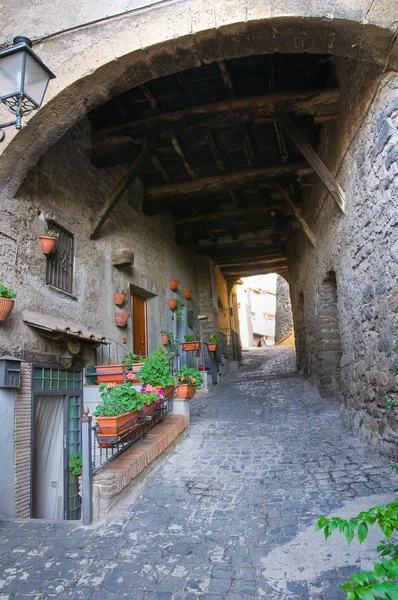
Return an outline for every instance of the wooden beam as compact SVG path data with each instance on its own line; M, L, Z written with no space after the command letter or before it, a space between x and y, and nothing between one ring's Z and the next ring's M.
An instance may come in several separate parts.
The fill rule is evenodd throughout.
M233 98L234 94L234 87L229 72L226 62L222 60L218 62L218 63L226 91L228 99L229 98Z
M274 266L272 265L287 263L287 257L281 257L277 259L259 259L255 260L251 259L239 259L235 258L234 261L236 262L229 262L217 261L218 266L221 268L229 268L238 267L240 268L246 266L259 265L261 264Z
M330 193L336 202L341 211L345 214L345 196L344 192L336 180L322 161L304 137L294 122L289 118L285 116L278 117L285 131L312 167L326 188Z
M283 197L286 203L291 209L295 217L299 223L305 234L310 241L315 248L316 246L316 236L312 231L308 224L301 214L300 210L297 207L290 197L288 193L284 190L280 184L276 183L275 182L275 186Z
M106 201L101 211L97 223L90 236L91 241L92 240L97 238L102 227L109 215L132 183L139 175L145 165L150 158L154 151L159 138L156 135L146 142L137 156Z
M156 155L155 152L151 157L151 162L153 166L157 172L164 181L169 182L170 178L167 172L161 164L159 159Z
M272 238L270 237L273 232L273 231L266 234L264 233L260 236L251 235L237 241L231 242L219 242L216 244L200 244L196 246L196 254L210 254L215 253L223 254L236 251L239 252L244 248L246 249L257 250L260 248L264 250L273 246Z
M176 136L172 136L171 139L172 144L176 152L180 157L181 158L186 169L189 175L193 180L196 179L196 174L192 166L187 158L182 146L180 142Z
M228 210L223 210L200 214L190 217L184 217L180 218L175 221L176 225L180 225L190 223L201 221L213 221L227 217L243 217L249 214L259 218L273 209L281 208L281 204L276 204L264 207L236 208L232 208Z
M275 265L274 267L268 268L257 267L253 267L253 269L238 269L235 271L231 271L220 269L222 273L226 278L239 277L243 277L255 275L264 275L268 274L284 272L288 271L287 265Z
M178 182L147 188L145 192L145 198L153 200L173 196L192 194L211 194L223 190L229 190L234 188L243 187L257 181L265 179L271 180L288 175L293 175L300 176L312 173L312 169L308 167L305 163L294 163L287 165L277 165L252 169L247 169L231 173L224 173L219 175L190 181Z
M220 102L191 107L167 113L157 114L141 119L93 131L93 143L98 143L116 137L124 137L129 136L140 140L144 138L154 129L159 132L162 137L167 137L179 132L186 133L204 128L217 128L233 124L254 122L271 122L278 118L278 114L305 115L316 115L321 108L324 113L324 106L333 105L339 102L340 95L339 90L333 88L324 90L310 90L278 93L265 96L233 99Z
M283 163L287 163L290 162L289 156L287 150L283 132L282 128L278 121L274 121L274 127L278 145L281 157ZM267 55L263 58L267 67L268 83L270 93L275 93L277 90L277 84L276 80L274 63L273 59L271 55Z

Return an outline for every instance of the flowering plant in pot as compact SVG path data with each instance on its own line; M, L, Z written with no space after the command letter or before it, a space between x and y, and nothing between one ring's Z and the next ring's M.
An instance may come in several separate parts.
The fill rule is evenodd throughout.
M195 392L203 383L203 379L201 373L197 369L191 368L190 369L187 365L183 365L177 373L177 380L179 384L177 391L177 397L182 398L186 398L190 399L194 396Z
M175 381L170 371L169 360L163 348L159 348L158 350L147 357L143 366L140 371L140 380L144 387L149 384L154 387L163 389L165 395L168 394L175 385Z
M181 343L182 349L185 351L198 351L200 347L200 340L199 340L197 335L191 335L187 334L183 336L185 341Z
M0 322L5 322L12 310L14 306L14 299L16 298L16 294L14 290L5 286L2 280L0 280Z
M101 383L99 389L101 400L93 413L96 418L98 426L97 435L99 442L108 443L116 443L120 435L125 433L131 429L136 425L139 416L138 411L142 408L143 400L141 396L134 387L133 381L129 380L124 384L108 383Z
M134 373L138 373L143 363L144 358L131 352L127 352L122 359L121 364L100 365L96 365L95 369L98 375L97 376L98 383L124 383L124 376L123 371L130 370ZM135 383L140 383L138 378L134 376Z
M41 249L44 254L50 254L53 250L56 244L59 235L58 232L57 232L53 230L49 230L46 235L40 236L39 235Z
M153 415L156 410L161 404L164 398L164 394L162 389L148 384L141 388L140 393L142 400L143 404L139 414L141 416L149 416Z
M216 351L221 342L218 332L213 332L209 337L207 343L209 351L213 352Z
M134 373L139 373L144 364L145 360L141 355L134 354L133 352L129 352L125 354L122 360L122 364L123 368L126 368ZM136 376L134 378L136 384L140 383L140 379Z

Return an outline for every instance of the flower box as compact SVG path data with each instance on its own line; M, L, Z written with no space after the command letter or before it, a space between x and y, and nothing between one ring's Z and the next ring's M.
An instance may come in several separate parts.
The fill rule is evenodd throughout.
M185 352L192 351L198 351L200 348L200 341L196 341L192 342L182 342L181 344L183 351L187 351Z
M96 432L98 441L100 447L108 447L114 445L120 441L119 437L135 427L139 417L139 411L130 411L116 416L100 416L96 417L98 427Z
M98 383L124 383L124 376L123 372L125 369L124 365L120 364L115 365L111 365L95 366L97 377Z
M206 345L208 345L208 350L211 352L216 352L219 345L219 344L212 342L214 343L210 342Z
M195 394L195 390L193 385L187 384L180 384L177 389L177 397L180 398L192 398Z

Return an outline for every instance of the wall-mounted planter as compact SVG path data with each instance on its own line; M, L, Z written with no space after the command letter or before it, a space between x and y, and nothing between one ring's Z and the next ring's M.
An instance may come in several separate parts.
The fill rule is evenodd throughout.
M217 350L218 344L216 343L210 343L206 344L208 345L208 350L211 352L215 352Z
M110 417L98 417L96 418L99 428L97 431L97 436L100 447L108 447L117 443L119 436L125 434L136 425L139 417L138 411L130 411L119 415Z
M117 293L117 291L114 295L114 304L118 306L122 306L124 303L126 298L126 294L122 293Z
M195 341L193 342L182 342L181 344L183 351L189 352L190 351L198 351L200 347L200 341Z
M94 366L97 373L97 377L98 383L124 383L124 376L122 371L124 370L124 365L120 364L114 365L104 365ZM110 373L106 375L104 373Z
M186 300L190 300L192 295L192 291L190 290L184 290L183 295Z
M44 236L39 236L41 249L43 253L47 255L50 254L53 250L57 242L58 237Z
M169 341L169 339L168 334L161 334L161 339L162 343L164 346L168 345Z
M192 398L195 394L195 390L193 386L194 385L184 384L180 384L177 389L177 397L180 398Z
M14 306L14 299L8 298L0 297L0 322L5 322L7 318L8 318Z
M129 316L129 314L128 313L120 312L115 312L115 322L117 327L125 327L127 323Z
M168 306L170 310L174 311L177 307L177 300L173 299L169 299L168 302Z
M169 282L169 286L171 291L176 291L178 288L178 284L180 283L176 280L170 280Z

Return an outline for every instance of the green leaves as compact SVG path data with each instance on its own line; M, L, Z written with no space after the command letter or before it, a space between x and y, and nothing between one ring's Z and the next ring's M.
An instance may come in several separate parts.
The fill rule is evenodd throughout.
M4 284L2 280L0 280L0 297L13 299L16 298L16 293L11 288L7 288Z
M95 416L116 416L132 410L133 412L142 408L143 403L141 395L134 387L133 382L128 382L124 384L110 384L104 383L100 384L99 389L101 397L101 402L97 405L93 414Z
M153 386L158 386L164 388L171 385L175 385L175 380L171 374L168 359L162 347L157 350L157 351L149 355L145 361L144 366L140 369L140 373L139 377L140 381L143 385L151 384Z
M180 369L176 374L178 383L192 385L196 391L203 383L203 378L200 372L196 369L190 368L186 365L182 365Z

